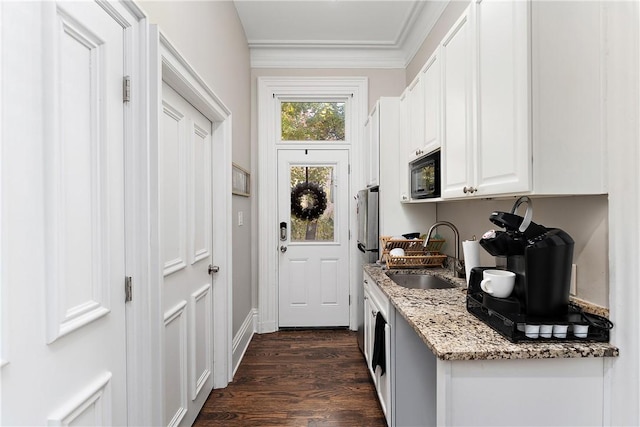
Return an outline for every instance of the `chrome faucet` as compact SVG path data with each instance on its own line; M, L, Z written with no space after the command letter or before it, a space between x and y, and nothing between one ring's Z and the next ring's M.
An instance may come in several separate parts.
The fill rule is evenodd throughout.
M456 278L465 278L465 273L464 264L460 257L460 246L459 233L456 227L452 223L445 221L438 221L432 225L427 233L427 237L424 242L424 248L428 247L433 232L437 227L442 225L447 226L453 230L455 241L454 257L454 261L452 264L452 272Z

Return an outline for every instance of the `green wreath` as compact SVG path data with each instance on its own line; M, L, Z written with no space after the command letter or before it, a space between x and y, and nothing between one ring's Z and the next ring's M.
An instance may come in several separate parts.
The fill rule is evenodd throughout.
M291 214L300 219L312 221L320 217L327 207L327 198L325 192L318 184L310 182L304 182L296 185L291 192ZM303 206L303 200L306 201L306 206Z

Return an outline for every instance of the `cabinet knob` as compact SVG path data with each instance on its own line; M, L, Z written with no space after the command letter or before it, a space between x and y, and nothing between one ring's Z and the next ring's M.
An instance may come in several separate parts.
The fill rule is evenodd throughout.
M472 187L466 187L466 185L463 189L463 193L465 194L469 193L470 194L474 193L478 190L476 188Z

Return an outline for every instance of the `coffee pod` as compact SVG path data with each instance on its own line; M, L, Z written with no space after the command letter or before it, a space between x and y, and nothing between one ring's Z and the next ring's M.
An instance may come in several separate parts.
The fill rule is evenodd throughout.
M553 325L547 324L542 324L544 325L540 325L540 337L543 338L550 338L552 337Z
M553 337L558 338L565 339L567 334L568 326L567 324L555 324L552 329Z
M525 334L528 338L537 339L539 336L540 329L540 325L538 324L526 324L525 327Z
M574 324L572 328L573 328L573 333L575 337L580 338L587 338L588 334L589 325L587 324Z

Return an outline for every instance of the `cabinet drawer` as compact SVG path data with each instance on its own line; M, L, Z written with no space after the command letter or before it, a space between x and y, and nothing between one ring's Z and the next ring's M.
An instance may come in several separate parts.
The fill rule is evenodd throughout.
M372 301L372 309L376 309L380 311L387 322L389 322L390 302L388 298L382 291L377 284L369 275L365 273L364 276L364 286L365 290L367 290Z

